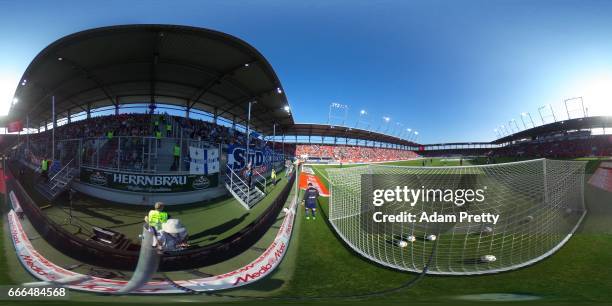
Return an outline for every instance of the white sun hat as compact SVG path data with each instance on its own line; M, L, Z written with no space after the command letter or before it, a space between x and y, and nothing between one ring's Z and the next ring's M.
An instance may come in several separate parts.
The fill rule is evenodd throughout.
M182 225L178 219L169 219L164 223L162 225L162 231L173 234L185 232L186 228Z

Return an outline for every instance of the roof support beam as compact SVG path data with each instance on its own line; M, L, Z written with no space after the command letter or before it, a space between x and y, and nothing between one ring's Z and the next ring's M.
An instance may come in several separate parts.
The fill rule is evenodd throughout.
M250 63L242 64L234 67L224 72L217 74L217 76L210 81L203 85L202 85L200 90L190 99L194 102L190 107L202 98L207 92L226 78L231 76L241 69L248 69ZM239 88L244 94L249 92L243 88ZM235 85L230 79L230 83L235 86ZM238 85L241 87L243 85Z
M77 69L83 73L86 79L88 79L94 82L97 86L113 104L117 105L117 101L113 100L113 95L111 95L110 91L92 72L80 65L74 61L66 58L63 58L63 62L70 64L73 68Z

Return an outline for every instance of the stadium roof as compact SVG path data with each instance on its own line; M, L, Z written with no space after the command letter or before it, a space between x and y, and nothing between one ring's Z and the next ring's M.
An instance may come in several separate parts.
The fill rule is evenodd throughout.
M531 138L552 133L569 131L574 130L581 130L597 128L608 128L612 127L612 116L591 116L593 117L578 118L550 123L525 130L500 138L491 143L499 144L524 139Z
M282 128L294 124L291 114L283 109L288 103L280 81L267 60L253 47L238 38L216 31L193 27L170 25L121 25L93 29L75 33L57 40L40 52L30 64L24 74L15 95L19 102L13 105L5 122L25 118L27 113L32 126L41 126L43 122L51 120L51 97L55 96L57 117L62 118L70 110L72 114L91 109L107 106L153 102L184 106L205 111L232 120L235 115L237 124L246 122L248 101L258 101L253 105L251 121L253 128L265 133L271 132L274 121Z
M286 128L281 132L285 135L298 136L318 136L331 137L348 138L365 140L389 143L410 146L418 146L417 143L394 136L382 133L377 133L377 132L343 126L323 124L305 124L297 123Z

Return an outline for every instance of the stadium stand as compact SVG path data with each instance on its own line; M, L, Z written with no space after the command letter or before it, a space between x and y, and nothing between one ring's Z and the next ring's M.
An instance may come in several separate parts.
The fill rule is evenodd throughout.
M406 150L383 148L359 146L341 145L336 145L298 144L296 147L296 156L302 157L311 160L324 160L348 163L375 162L399 160L405 160L414 159L419 156L413 151Z
M569 158L591 156L608 156L612 155L612 136L608 135L594 135L596 136L587 135L577 139L570 139L566 136L547 138L513 144L508 146L496 149L490 152L490 155L497 156L541 157L564 158Z
M234 145L246 145L246 137L244 133L215 123L196 119L173 116L166 114L153 115L133 113L116 115L100 116L69 123L56 127L55 139L61 152L63 146L76 146L78 145L67 140L83 139L82 160L84 165L92 164L94 158L102 168L116 168L119 163L123 169L140 170L146 167L142 163L141 152L145 137L164 139L170 138L208 142L213 144ZM29 147L27 159L37 166L39 159L50 157L50 148L51 130L29 135ZM280 144L274 144L251 136L250 143L251 148L261 149L267 147L280 151L282 149ZM286 152L292 154L295 150L293 145L285 145ZM121 147L112 139L122 137ZM173 146L163 146L169 155ZM96 156L95 148L99 146L100 156ZM24 136L20 142L25 145L27 140ZM167 132L166 126L171 125L171 132ZM60 164L67 162L60 157ZM98 141L104 141L103 145L98 145ZM183 154L188 154L184 150Z

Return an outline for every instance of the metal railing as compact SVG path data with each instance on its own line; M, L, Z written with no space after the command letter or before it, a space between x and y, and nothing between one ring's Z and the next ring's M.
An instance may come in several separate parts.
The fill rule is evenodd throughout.
M255 172L254 170L255 178L255 184L256 186L259 185L262 187L262 190L265 194L266 192L267 185L267 181L266 177L265 177L258 172Z
M69 167L72 162L73 164L74 158L67 163L59 170L48 180L50 181L54 181L57 176L63 173L65 174L65 173L69 172Z
M232 168L230 165L226 165L227 170L226 172L226 176L229 182L229 188L230 192L236 192L237 189L242 194L236 194L240 199L245 202L242 204L249 208L250 196L250 191L251 187L243 180L240 177ZM236 187L236 190L233 188ZM243 189L246 188L246 191ZM244 200L241 199L244 198Z

